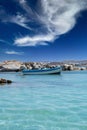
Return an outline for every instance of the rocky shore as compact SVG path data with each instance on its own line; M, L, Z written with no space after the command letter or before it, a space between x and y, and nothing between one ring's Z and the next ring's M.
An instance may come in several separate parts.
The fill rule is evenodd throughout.
M13 82L11 80L7 80L2 78L0 78L0 84L11 84Z
M83 61L75 62L77 61L69 62L71 61L63 62L22 62L14 60L10 61L5 61L0 63L0 72L16 72L20 71L25 68L28 69L32 69L47 68L52 68L56 66L60 66L59 65L61 66L63 71L67 71L68 69L68 71L79 70L87 70L87 61L81 62Z

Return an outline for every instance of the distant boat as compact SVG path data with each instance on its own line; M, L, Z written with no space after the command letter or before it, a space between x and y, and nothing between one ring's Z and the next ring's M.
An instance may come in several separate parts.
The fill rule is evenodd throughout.
M52 68L48 68L38 69L34 69L30 70L26 69L22 70L22 73L25 75L38 75L39 73L39 75L52 74L60 74L61 72L61 67L59 65L58 67Z

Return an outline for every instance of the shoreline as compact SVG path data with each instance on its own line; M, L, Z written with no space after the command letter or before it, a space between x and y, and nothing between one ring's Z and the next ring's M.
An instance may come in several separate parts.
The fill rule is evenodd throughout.
M63 72L64 71L72 71L83 70L87 70L87 61L83 62L85 61L80 62L82 61L78 62L80 61L74 62L75 61L71 62L70 61L64 62L22 62L14 60L10 61L5 61L0 63L0 72L20 72L25 68L31 70L36 69L49 68L53 68L57 66L61 66Z

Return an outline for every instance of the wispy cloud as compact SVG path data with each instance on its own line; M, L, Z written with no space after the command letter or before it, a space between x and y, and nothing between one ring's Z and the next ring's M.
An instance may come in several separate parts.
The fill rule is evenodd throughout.
M82 0L56 0L42 0L43 10L44 13L43 14L41 17L42 21L46 24L47 27L49 32L55 35L59 35L67 33L69 31L75 26L78 13L81 13L79 12L85 9L87 9L87 1L85 0L82 1Z
M34 15L35 17L35 13L28 5L28 4L27 0L16 0L18 3L19 1L19 3L22 8L23 9L24 9L28 16L29 14L29 16Z
M3 22L7 22L14 23L24 28L32 31L32 35L30 35L30 34L26 36L20 37L14 39L14 44L18 46L33 46L42 45L46 45L49 43L47 42L52 42L57 38L64 34L69 32L75 25L78 17L81 12L82 11L87 9L87 0L41 0L37 0L37 3L35 9L37 10L35 10L31 8L28 0L14 0L21 8L24 12L25 13L17 11L16 12L14 15L9 15L2 9L0 13L0 14L2 21ZM36 23L36 22L41 25L38 29L38 26L37 29L38 31L36 33L36 28L34 29L35 26L30 27L30 22ZM38 4L39 6L39 7L37 6ZM44 30L46 31L41 31ZM38 10L40 11L37 11Z
M10 43L9 42L2 39L0 39L1 44L2 43L5 43L10 45Z
M54 40L54 36L52 35L45 35L47 36L43 35L37 35L32 37L27 36L22 38L19 38L15 39L15 40L14 44L20 46L30 46L43 45L49 45L45 42L52 41Z
M33 34L35 35L31 37L31 36L24 37L16 39L15 38L14 44L18 45L19 46L29 46L42 45L40 44L44 45L46 45L42 43L51 42L52 42L57 38L63 34L67 33L68 32L75 26L78 15L79 16L78 14L83 10L87 9L87 1L85 0L78 0L80 1L76 0L41 0L41 2L42 10L40 12L42 13L39 13L38 18L41 23L42 21L42 23L45 27L47 33L45 35L44 33L42 34L36 35L38 34ZM25 1L20 1L23 7L26 11L26 12L28 11L28 7L26 8L25 9L26 5L26 1L24 0ZM30 11L30 8L29 9Z
M13 23L18 25L24 28L31 30L32 29L28 26L27 25L27 24L29 21L27 18L20 13L18 13L18 11L16 15L8 15L4 12L3 16L4 14L2 21L2 22L7 23Z
M15 14L9 14L11 13L8 14L2 5L1 7L0 5L0 21L4 23L13 23L18 25L22 27L30 30L31 29L27 24L29 23L30 19L29 19L24 15L26 14L21 14L23 13L19 12L19 10L15 10Z
M23 53L24 52L19 52L12 50L10 51L5 51L6 54L13 55L22 55Z
M31 29L27 24L29 21L25 16L19 13L16 14L18 15L11 16L9 20L9 22L14 23L18 25L27 29L31 30Z

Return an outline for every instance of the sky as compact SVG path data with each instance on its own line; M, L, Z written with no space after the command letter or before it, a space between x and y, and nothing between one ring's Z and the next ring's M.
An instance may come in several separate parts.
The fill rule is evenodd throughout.
M6 0L0 0L0 61L9 60L31 61L50 61L81 60L87 60L87 0Z

